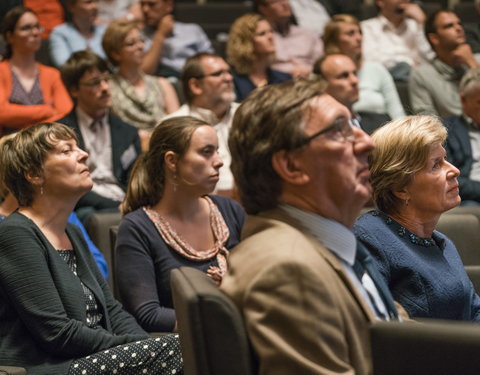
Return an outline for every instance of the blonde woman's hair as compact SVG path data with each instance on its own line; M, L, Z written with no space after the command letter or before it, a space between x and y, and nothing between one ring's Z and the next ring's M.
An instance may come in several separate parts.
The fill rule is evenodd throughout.
M121 20L113 20L108 26L106 30L102 39L102 46L108 59L113 65L118 66L119 62L115 59L114 54L120 50L124 46L125 39L132 29L140 29L139 23L135 21Z
M262 15L251 13L247 13L234 21L231 27L229 34L226 51L227 59L228 63L233 66L236 72L240 74L250 74L252 67L252 65L255 60L254 42L253 40L255 36L257 26L260 21L266 20Z
M431 147L445 142L447 137L447 131L438 117L432 116L408 116L391 121L374 132L372 136L376 146L369 159L371 177L370 178L373 190L373 201L379 209L387 214L397 213L402 202L394 193L408 186L412 181L415 175L425 167Z
M340 32L340 24L343 23L354 25L360 27L360 23L354 16L347 14L338 14L333 16L329 22L325 25L324 32L322 39L324 44L324 48L325 54L331 54L344 53L338 48L338 43Z

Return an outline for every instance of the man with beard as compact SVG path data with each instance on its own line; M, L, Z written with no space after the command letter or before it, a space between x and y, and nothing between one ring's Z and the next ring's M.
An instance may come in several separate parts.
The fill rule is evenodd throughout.
M415 114L437 115L443 117L462 114L462 108L458 91L458 86L460 81L467 69L477 67L477 62L471 48L467 43L463 27L459 18L455 13L449 10L439 10L428 17L425 27L425 33L436 55L432 61L424 64L412 70L409 85L410 100Z
M422 9L416 4L411 3L410 0L376 0L375 3L380 12L377 16L361 22L361 26L363 37L363 55L365 59L382 63L389 70L395 81L408 81L411 67L418 65L432 57L432 51L423 33L423 25L425 21L425 15Z
M77 205L77 214L84 224L93 212L116 212L124 198L130 170L141 151L137 129L109 113L111 98L109 87L110 72L105 61L89 50L74 53L61 68L62 80L76 103L75 108L65 117L58 121L74 129L77 134L79 146L90 154L87 162L94 184L92 190L81 198Z
M216 129L219 140L219 152L225 166L220 171L220 179L217 185L216 194L231 195L234 184L230 169L231 158L227 143L233 116L239 104L234 102L235 98L233 82L233 77L225 60L217 55L209 53L200 53L188 58L182 73L181 80L187 103L181 106L179 110L165 117L164 119L181 116L192 116L203 120L213 125Z

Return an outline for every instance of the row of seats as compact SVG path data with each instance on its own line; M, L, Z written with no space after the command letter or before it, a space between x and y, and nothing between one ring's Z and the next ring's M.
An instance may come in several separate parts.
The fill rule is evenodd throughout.
M199 270L184 267L172 271L171 282L174 304L177 316L185 375L253 375L257 373L257 365L255 355L250 346L241 314L232 302L213 282L209 277ZM443 375L480 375L480 328L478 324L447 321L424 320L419 323L380 322L370 326L371 347L374 375L424 375L428 374Z

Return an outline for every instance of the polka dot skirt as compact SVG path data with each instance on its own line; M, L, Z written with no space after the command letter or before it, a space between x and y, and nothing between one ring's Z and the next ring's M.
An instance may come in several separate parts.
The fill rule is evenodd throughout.
M183 361L181 357L180 347L178 335L174 334L170 334L156 338L152 338L118 346L73 361L69 370L68 375L92 375L115 374L119 375L166 374L183 374Z

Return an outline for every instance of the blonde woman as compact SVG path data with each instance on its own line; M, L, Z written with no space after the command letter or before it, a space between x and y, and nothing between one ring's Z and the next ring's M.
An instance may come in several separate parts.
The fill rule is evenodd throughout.
M460 204L458 177L460 171L446 160L446 152L443 146L448 132L438 118L430 116L411 116L392 121L376 131L373 136L376 147L369 159L374 204L378 209L362 215L353 227L356 236L376 259L381 273L390 289L395 300L405 308L411 317L480 321L480 299L466 273L461 259L452 241L434 228L442 214Z
M124 121L138 128L140 137L142 141L142 147L144 151L154 127L160 122L165 115L176 111L179 107L179 102L175 90L167 79L144 74L141 69L144 58L144 40L138 24L134 21L118 20L110 23L103 37L102 44L109 61L119 69L113 75L109 85L112 97L112 111Z
M238 103L246 98L248 94L256 88L271 84L281 83L292 78L290 74L277 71L270 68L275 55L275 47L273 39L273 31L269 22L262 16L258 14L248 13L237 19L231 27L227 44L227 59L233 70L234 83Z

